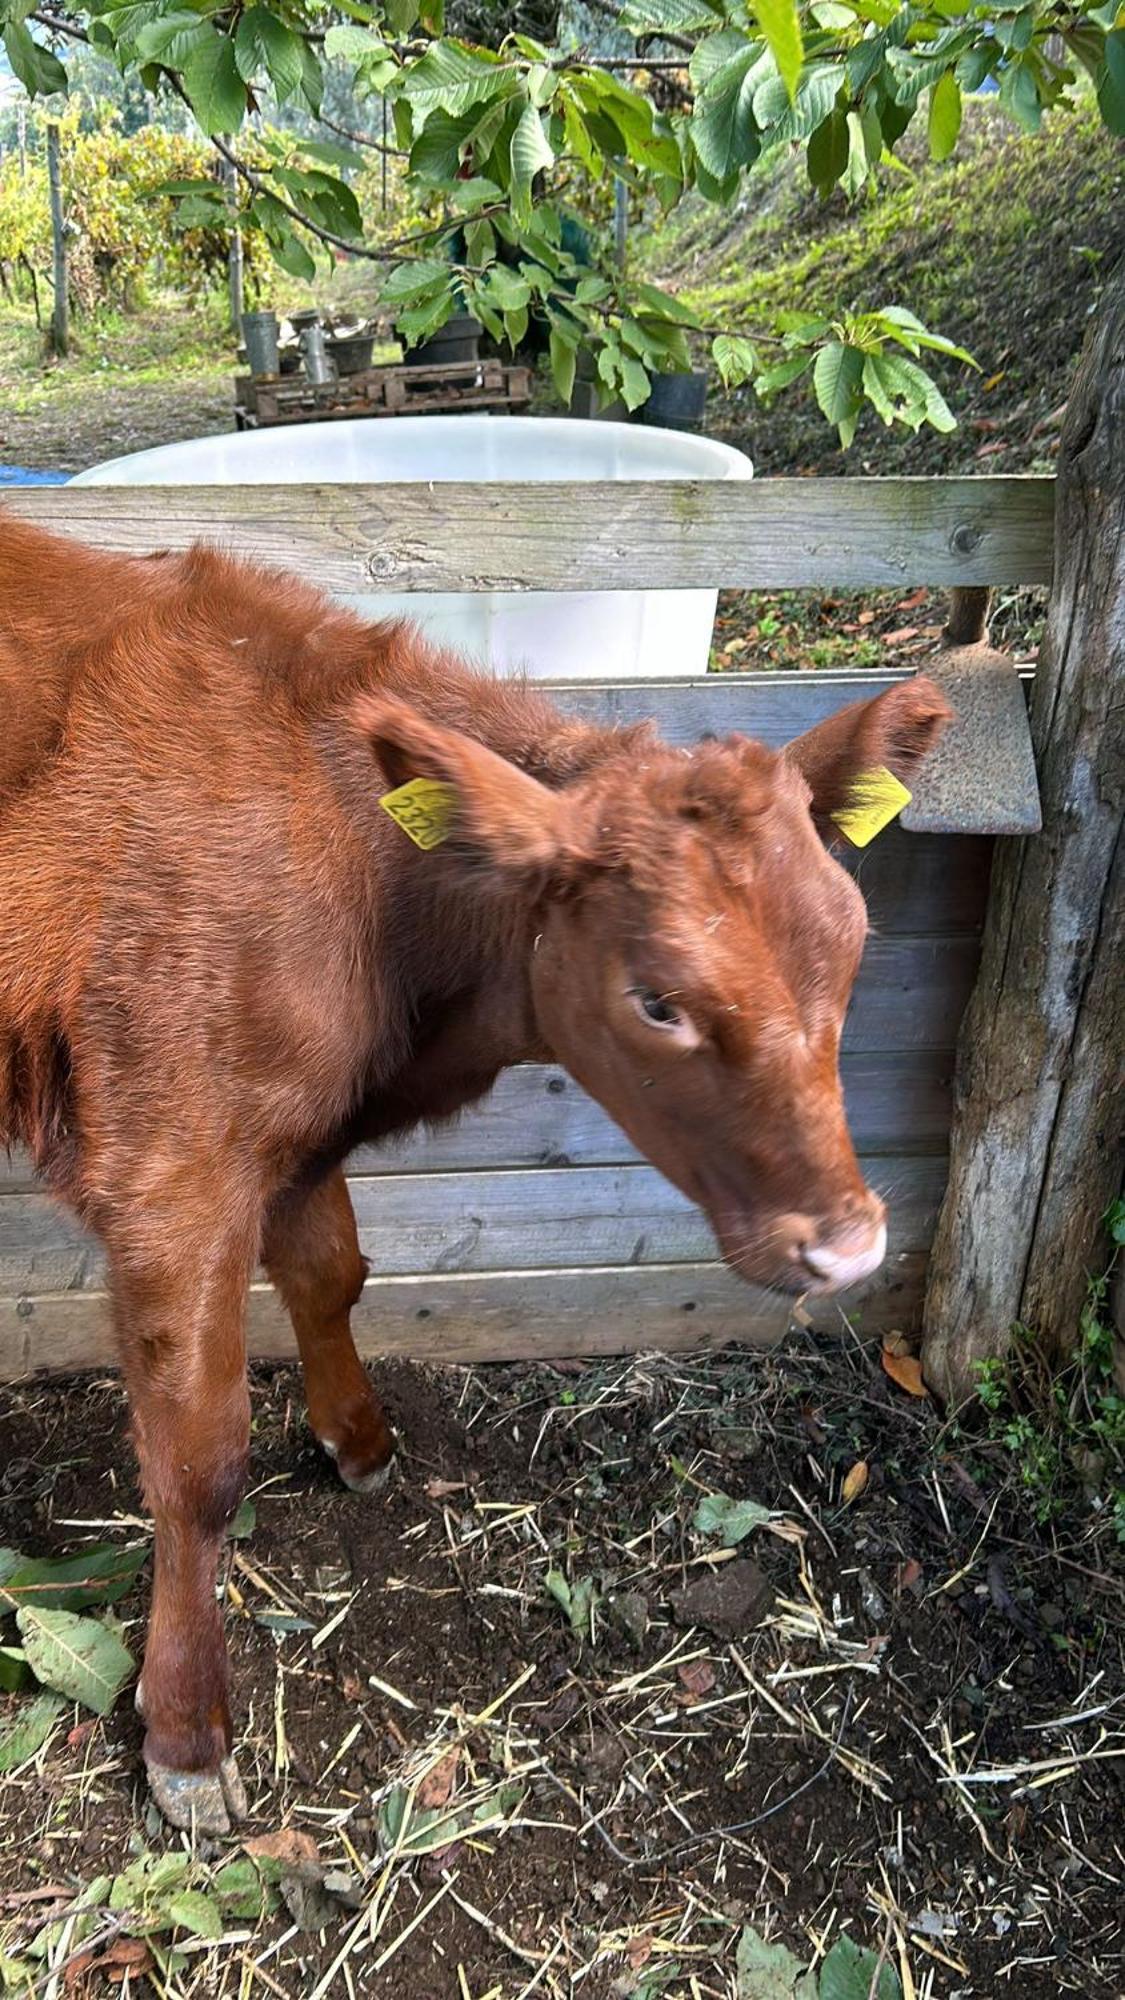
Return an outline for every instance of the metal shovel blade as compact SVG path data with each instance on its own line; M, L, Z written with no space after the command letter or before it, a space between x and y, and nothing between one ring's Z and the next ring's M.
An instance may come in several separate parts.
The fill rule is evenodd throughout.
M956 714L937 747L927 758L913 781L913 798L900 817L904 829L921 832L1027 835L1041 831L1042 816L1024 684L1008 656L981 644L948 649L926 662L924 672L940 686Z

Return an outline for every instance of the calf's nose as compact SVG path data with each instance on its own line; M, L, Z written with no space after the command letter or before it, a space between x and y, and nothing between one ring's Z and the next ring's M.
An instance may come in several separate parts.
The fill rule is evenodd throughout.
M802 1260L816 1281L826 1289L837 1290L855 1284L875 1271L883 1263L886 1252L886 1222L878 1221L851 1230L845 1235L836 1235L822 1242L809 1242L802 1247Z

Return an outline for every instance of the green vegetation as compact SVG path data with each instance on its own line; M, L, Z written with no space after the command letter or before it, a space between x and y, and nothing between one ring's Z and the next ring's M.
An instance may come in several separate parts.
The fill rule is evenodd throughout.
M318 0L226 8L150 0L119 9L88 0L64 14L36 13L58 44L88 43L148 90L186 105L237 181L244 219L290 276L312 282L324 250L347 249L388 268L380 289L409 344L424 340L467 305L495 339L519 346L534 321L547 343L557 393L569 403L580 350L593 354L602 396L641 406L656 372L685 370L702 336L726 385L752 384L764 398L807 378L819 409L847 446L867 406L889 426L954 428L929 357L966 361L958 342L928 330L904 297L875 296L858 306L836 292L817 313L797 294L728 298L718 325L669 292L619 268L606 230L585 257L567 239L567 224L613 179L668 213L689 193L722 211L737 199L746 173L795 146L818 193L854 198L873 187L918 117L933 160L944 160L960 144L965 99L991 81L1004 117L1036 134L1046 111L1090 97L1108 131L1125 135L1125 29L1107 0L755 0L629 0L608 10L616 35L679 53L627 62L599 55L548 7L539 40L484 12L464 24L488 40L476 45L446 32L442 0L382 0L326 27ZM415 197L439 211L404 238L372 234L357 187L364 158L324 106L331 72L344 72L350 101L369 99L393 119L393 141ZM30 93L49 97L69 86L64 62L29 30L30 0L0 0L6 56ZM165 180L188 228L221 235L231 224L230 188L197 171ZM301 134L246 122L269 101Z
M979 411L983 429L977 436L929 441L926 470L947 470L994 439L1007 442L1006 421L1030 398L1035 418L1048 412L1040 393L1045 383L1059 402L1102 274L1120 247L1119 220L1125 200L1125 164L1120 146L1101 127L1092 104L1047 120L1035 140L1012 134L994 109L980 101L965 123L965 159L941 167L908 148L902 172L884 176L877 193L847 207L838 195L826 208L809 190L799 161L749 179L743 214L733 221L694 201L653 237L645 257L708 320L769 317L795 298L809 315L823 315L842 299L861 311L875 298L909 292L920 314L973 353L981 366L972 377L936 358L933 370L957 415ZM788 464L829 463L828 442L806 407L782 408L777 438L794 425ZM910 469L909 441L887 438L868 417L860 436L878 444L881 470ZM773 420L757 411L754 438L775 436Z
M1117 1357L1117 1340L1107 1306L1113 1267L1113 1262L1103 1275L1089 1282L1075 1358L1060 1374L1047 1369L1032 1331L1017 1326L1008 1355L980 1363L978 1395L988 1417L988 1438L1008 1455L1039 1523L1050 1521L1074 1503L1076 1489L1091 1498L1097 1511L1111 1514L1117 1541L1125 1544L1125 1402ZM1112 1206L1105 1221L1118 1258L1125 1243L1125 1202L1122 1198Z

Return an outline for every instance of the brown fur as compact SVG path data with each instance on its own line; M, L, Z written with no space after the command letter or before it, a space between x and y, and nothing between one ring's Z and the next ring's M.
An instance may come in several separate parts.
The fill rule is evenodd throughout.
M866 928L858 893L813 831L860 769L877 762L908 772L949 714L936 690L920 680L842 714L779 756L743 739L673 751L646 731L618 733L569 721L528 687L479 677L401 624L367 625L299 584L198 547L183 557L112 558L5 521L0 542L0 1143L25 1143L49 1182L103 1238L146 1492L158 1529L156 1585L145 1673L146 1754L155 1768L212 1771L232 1740L225 1661L213 1587L218 1540L241 1491L248 1445L243 1325L247 1281L261 1256L295 1321L314 1427L354 1483L386 1464L393 1445L347 1328L365 1273L339 1163L356 1143L453 1113L488 1089L500 1067L531 1056L565 1061L664 1172L707 1208L729 1261L751 1277L810 1285L805 1247L868 1240L883 1209L864 1188L845 1128L837 1067L838 1037ZM380 792L414 774L442 777L458 795L452 838L423 855L378 806ZM645 1017L635 987L676 1007L674 1031Z

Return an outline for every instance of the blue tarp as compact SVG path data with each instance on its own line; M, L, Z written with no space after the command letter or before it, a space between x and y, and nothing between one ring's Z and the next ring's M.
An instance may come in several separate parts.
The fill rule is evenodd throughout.
M0 487L13 486L55 486L67 483L72 475L64 472L38 470L0 464Z

